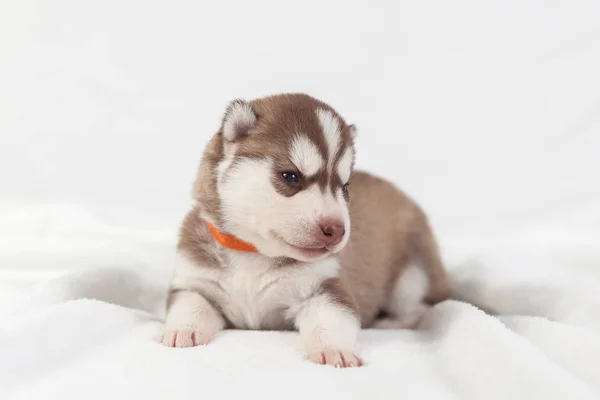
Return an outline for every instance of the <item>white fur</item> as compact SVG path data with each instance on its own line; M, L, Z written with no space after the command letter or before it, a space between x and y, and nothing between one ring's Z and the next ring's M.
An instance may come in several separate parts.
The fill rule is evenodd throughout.
M207 287L206 286L207 281L214 281L218 279L219 273L217 269L200 265L194 262L185 254L180 251L177 251L175 256L174 265L174 274L171 283L171 287L177 289L186 289L206 292Z
M320 198L323 204L322 207L322 216L332 217L338 219L343 219L342 214L346 207L345 202L341 204L338 198L334 197L330 190L325 191L325 193L321 193L320 189L316 189L315 191ZM340 191L341 194L341 188Z
M292 162L301 172L307 176L311 176L317 173L323 166L324 161L318 149L314 143L304 135L298 135L293 139L292 146L290 153L290 158Z
M413 304L420 303L426 295L429 289L429 279L422 267L414 264L410 264L401 273L396 283L394 295L399 301L395 303L408 303Z
M256 121L256 117L250 105L244 102L235 102L237 103L232 103L225 118L223 125L223 134L226 139L230 141L233 141L237 139L238 133L235 129L240 125L245 125L249 127L253 126Z
M170 331L179 331L183 330L196 331L200 331L210 336L224 328L225 324L223 317L202 295L194 291L181 291L174 294L174 298L167 314L165 330Z
M271 246L269 230L279 228L280 221L277 217L282 207L279 203L283 200L270 183L271 165L268 160L243 159L230 168L227 174L220 176L217 188L219 196L222 202L222 213L226 230L238 237L255 245L259 250L267 255L276 255L269 252Z
M221 179L227 170L232 164L235 160L235 152L237 149L237 144L232 143L228 146L226 146L224 157L222 161L217 165L215 173L217 174L217 179Z
M417 265L411 264L402 272L397 281L393 292L386 309L392 318L381 321L373 327L380 328L403 328L413 327L421 318L428 309L428 306L422 302L429 289L429 278L423 269Z
M331 172L334 158L339 146L341 133L340 128L340 123L331 111L320 108L316 110L317 117L321 126L327 144L328 152L328 171Z
M299 309L307 297L310 297L324 280L339 275L339 264L336 259L330 258L301 266L295 266L291 268L273 267L272 260L259 254L245 253L227 249L221 268L208 268L197 265L183 254L179 253L172 284L172 288L183 288L200 292L210 300L220 305L222 312L237 328L268 329L292 327L292 319L283 314L283 309ZM190 322L185 319L185 312L193 313L190 307L180 304L177 308L169 312L168 321L173 318L178 322ZM171 318L171 312L177 314Z
M261 327L274 328L282 325L291 326L291 321L286 319L281 310L290 307L295 307L314 292L323 280L337 276L339 272L339 265L336 259L328 259L302 266L295 266L291 268L272 268L271 260L259 255L250 255L232 251L230 270L221 281L221 285L225 286L228 293L227 301L224 310L229 319L239 326L257 329Z
M338 164L338 174L343 184L347 183L350 178L353 159L353 152L351 148L347 148L341 158Z
M328 295L323 294L309 299L297 313L295 323L297 327L309 353L330 350L346 350L353 351L356 349L357 337L360 330L360 323L356 315L352 313L349 309L340 306L331 300Z

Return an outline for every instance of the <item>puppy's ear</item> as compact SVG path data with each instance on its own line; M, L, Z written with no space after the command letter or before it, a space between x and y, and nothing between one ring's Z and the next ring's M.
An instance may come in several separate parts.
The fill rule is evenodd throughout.
M236 99L229 104L225 112L222 125L222 132L225 139L232 142L240 140L248 136L252 128L255 124L257 120L256 114L249 103L247 101Z
M349 132L353 140L354 139L357 137L358 132L357 127L353 124L352 124L348 126Z

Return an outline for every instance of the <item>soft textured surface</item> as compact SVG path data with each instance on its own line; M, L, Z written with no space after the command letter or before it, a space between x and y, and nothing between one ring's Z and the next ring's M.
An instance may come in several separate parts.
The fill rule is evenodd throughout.
M495 317L467 303L452 300L438 305L429 313L419 331L390 331L364 330L359 339L366 367L343 371L303 361L302 345L295 333L224 331L207 347L172 349L155 344L154 339L160 328L165 291L170 274L169 263L173 243L158 238L110 229L82 213L48 209L12 214L12 223L19 219L21 232L1 235L2 242L11 245L0 249L0 265L17 267L12 275L5 270L1 280L7 288L21 282L22 293L4 293L0 315L0 399L114 399L153 398L160 399L243 398L282 399L336 398L353 399L371 398L514 399L588 399L600 397L600 281L591 269L573 270L568 263L548 263L548 258L559 259L555 248L543 256L525 258L516 251L502 257L488 253L450 267L458 297L499 315ZM26 271L42 280L34 266L48 267L44 281L28 286ZM588 254L590 265L600 260ZM8 227L11 223L6 216L2 221Z

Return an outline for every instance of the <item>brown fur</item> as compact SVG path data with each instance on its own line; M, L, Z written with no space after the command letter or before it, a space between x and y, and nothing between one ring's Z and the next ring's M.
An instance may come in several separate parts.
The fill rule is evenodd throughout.
M192 197L198 204L199 210L203 216L212 219L217 225L221 225L220 201L217 194L217 180L214 171L217 166L224 156L223 150L224 142L223 138L221 134L215 134L205 148L197 173L193 188Z
M318 293L324 293L330 296L331 299L337 304L350 310L358 315L358 307L355 300L352 295L352 292L345 282L338 278L330 278L322 282L318 291Z
M340 252L339 256L341 263L341 279L345 281L356 300L363 326L370 326L382 308L402 271L410 261L419 263L427 272L431 279L428 300L433 303L446 299L449 294L449 286L425 215L413 201L389 182L363 172L355 172L350 181L350 214L352 225L350 240L345 249Z
M206 267L219 267L220 264L218 255L219 249L212 236L205 221L200 216L200 210L195 208L187 213L181 226L177 249L183 252L192 260L199 265Z

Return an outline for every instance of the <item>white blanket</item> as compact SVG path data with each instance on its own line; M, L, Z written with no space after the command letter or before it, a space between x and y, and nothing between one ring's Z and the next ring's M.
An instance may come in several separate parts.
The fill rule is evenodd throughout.
M14 280L4 271L4 285L13 286L37 265L61 265L66 270L30 287L18 295L5 295L0 312L0 399L238 399L242 398L281 399L341 398L346 399L399 399L403 398L452 399L587 399L600 398L600 282L593 274L518 257L488 255L451 269L457 299L440 304L431 311L418 331L391 331L363 330L359 340L366 367L342 370L314 365L303 359L302 347L296 333L224 331L207 347L173 349L160 346L153 340L161 327L165 291L169 276L168 256L172 243L106 232L93 224L84 232L65 225L37 235L27 234L27 223L21 223L24 233L4 236L0 254L0 264L6 272L13 265ZM31 225L31 232L40 232L40 225Z

